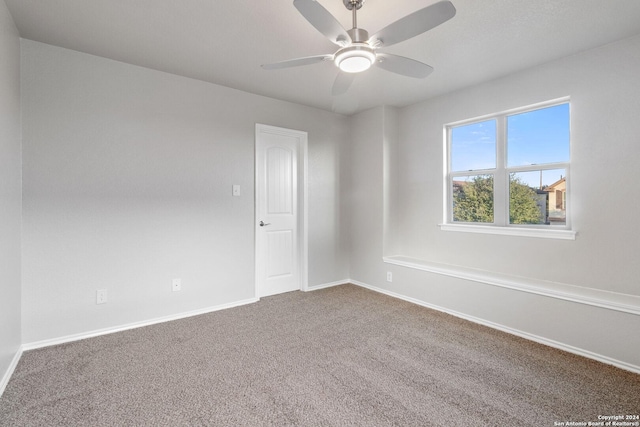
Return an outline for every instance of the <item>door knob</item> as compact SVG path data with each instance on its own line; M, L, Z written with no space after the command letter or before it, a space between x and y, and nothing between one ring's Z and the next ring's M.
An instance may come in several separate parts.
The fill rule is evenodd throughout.
M262 221L260 221L259 225L262 227L270 225L270 223L265 223Z

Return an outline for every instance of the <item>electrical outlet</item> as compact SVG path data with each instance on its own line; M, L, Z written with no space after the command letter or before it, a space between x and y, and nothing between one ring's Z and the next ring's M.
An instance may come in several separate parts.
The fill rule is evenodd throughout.
M107 290L105 289L100 289L96 291L96 304L103 304L107 302Z
M387 272L387 280L388 282L392 282L392 272Z
M181 279L179 278L174 278L172 282L172 291L177 292L177 291L181 291Z

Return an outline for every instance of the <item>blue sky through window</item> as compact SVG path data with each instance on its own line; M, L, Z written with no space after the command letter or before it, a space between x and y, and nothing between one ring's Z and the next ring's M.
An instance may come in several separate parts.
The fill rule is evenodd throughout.
M452 171L466 171L484 169L492 169L496 167L496 120L490 120L452 128L451 145L451 153Z
M570 130L569 103L544 108L507 116L507 167L538 165L559 162L569 162ZM484 169L492 169L496 167L496 131L497 121L494 119L451 128L451 171L456 172ZM543 185L549 185L560 179L560 174L549 172L542 173ZM536 175L537 178L525 182L533 187L540 187L540 172L519 175L523 178Z
M569 104L561 104L556 106L535 110L507 117L507 166L509 167L569 161Z

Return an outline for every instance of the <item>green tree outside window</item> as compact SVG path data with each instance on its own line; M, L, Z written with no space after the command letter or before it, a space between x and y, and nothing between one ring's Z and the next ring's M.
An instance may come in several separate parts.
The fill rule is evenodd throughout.
M477 175L470 181L454 182L453 199L453 220L459 222L494 223L494 203L493 198L494 180L492 175ZM536 191L519 180L521 179L510 175L510 195L509 199L510 207L509 211L511 224L540 224L545 222L544 216L538 203L539 197Z

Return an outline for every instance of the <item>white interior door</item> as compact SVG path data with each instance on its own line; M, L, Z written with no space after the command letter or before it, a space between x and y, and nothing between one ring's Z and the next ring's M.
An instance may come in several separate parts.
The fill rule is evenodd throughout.
M302 220L301 213L304 209L303 199L304 193L304 180L301 180L301 171L304 167L301 156L306 155L306 133L292 130L263 125L256 125L256 283L256 294L260 297L296 290L303 289L303 269L302 262L305 252L306 239L302 239Z

